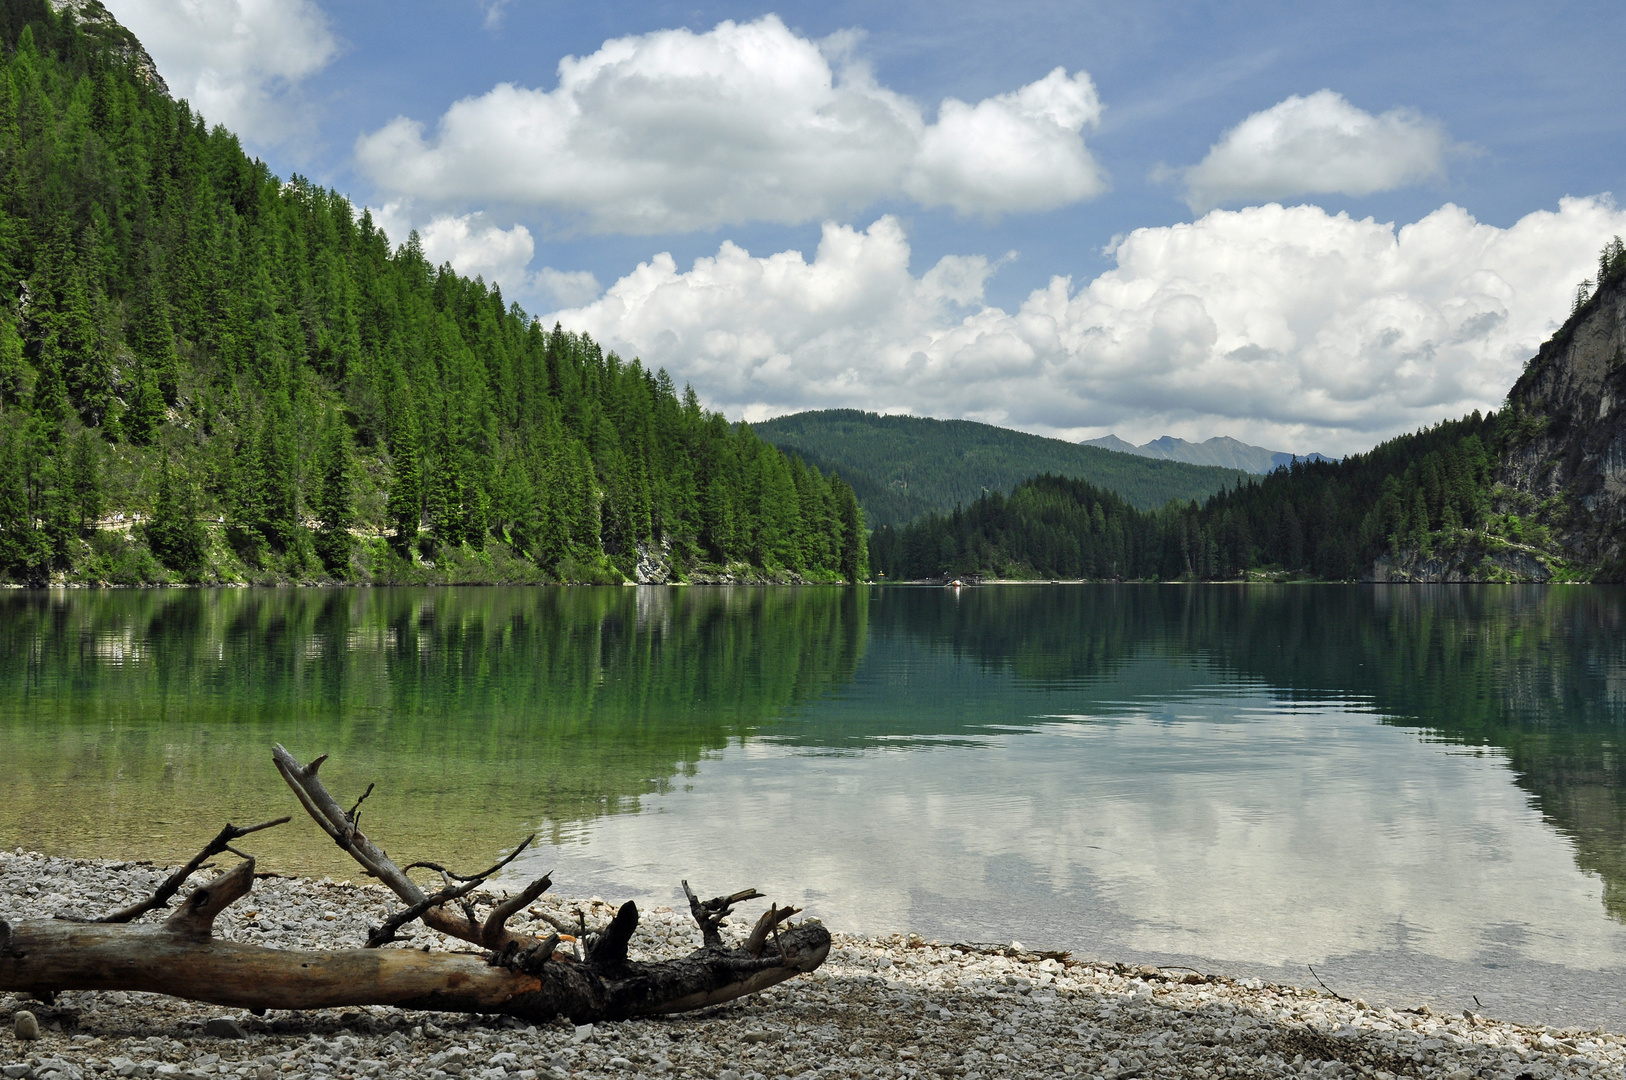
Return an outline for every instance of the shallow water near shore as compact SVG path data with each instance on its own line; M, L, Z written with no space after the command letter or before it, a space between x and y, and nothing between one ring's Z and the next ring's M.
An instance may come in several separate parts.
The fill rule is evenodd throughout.
M753 885L854 932L913 930L934 938L997 940L1311 983L1308 964L1335 990L1522 1019L1626 1026L1626 591L1607 587L1014 586L966 590L777 588L59 591L0 595L0 758L7 762L0 844L74 855L182 860L220 827L299 811L267 759L274 740L303 757L332 753L323 777L346 802L376 781L362 824L395 855L474 867L536 830L542 843L515 864L515 877L551 870L561 892L671 902L683 877L708 894ZM265 869L355 877L355 868L303 819L251 842Z

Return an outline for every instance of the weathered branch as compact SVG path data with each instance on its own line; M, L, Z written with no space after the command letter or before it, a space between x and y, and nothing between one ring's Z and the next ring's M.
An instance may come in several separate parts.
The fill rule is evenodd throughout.
M533 902L551 886L551 875L545 875L527 886L525 890L496 905L482 926L482 944L489 948L499 949L505 932L505 922L520 910Z
M777 939L778 925L801 910L792 906L780 908L770 903L770 908L760 916L745 944L744 948L754 956L760 956L764 949L767 938L772 933Z
M252 889L254 862L249 859L194 891L170 919L160 924L89 924L46 919L0 926L0 990L47 994L70 990L145 991L246 1009L311 1009L368 1005L510 1015L538 1024L563 1014L578 1023L684 1011L754 993L820 966L829 950L829 933L816 923L804 923L783 936L781 957L752 957L743 950L707 946L686 957L659 963L627 962L625 940L638 920L635 905L626 904L586 963L549 962L558 937L554 934L500 965L474 954L375 949L318 951L270 949L213 938L209 929L220 912Z
M230 870L193 892L178 910L162 924L169 933L202 941L210 940L215 919L231 904L252 890L255 861L250 857L243 860Z
M579 1023L695 1009L750 994L817 968L829 953L830 934L816 921L778 930L794 909L772 906L757 922L744 949L724 946L719 927L736 904L762 895L752 889L701 902L685 880L683 887L706 944L686 957L655 963L631 961L628 948L640 921L636 904L626 902L603 931L590 935L581 916L581 960L557 954L560 932L540 939L506 930L506 921L550 887L546 876L494 906L482 924L467 905L462 915L449 910L519 854L526 844L486 871L465 878L440 868L448 886L429 896L356 827L357 809L345 812L315 776L325 756L303 766L279 745L274 753L277 766L302 804L333 839L408 904L372 934L369 946L381 945L413 917L449 935L489 947L490 955L370 948L323 951L269 949L218 939L211 933L219 914L253 888L254 859L249 858L199 888L163 923L129 923L137 914L163 905L210 855L233 850L230 841L281 821L243 829L229 826L191 863L171 876L153 899L96 923L51 919L9 924L0 919L0 989L47 996L65 990L145 991L255 1010L393 1005L405 1008L507 1014L538 1024L561 1014ZM777 956L763 955L768 934L777 941Z
M208 859L230 849L231 843L245 836L289 822L292 818L286 816L247 827L239 827L229 824L189 862L171 874L148 899L105 916L89 920L63 915L57 916L67 921L107 924L128 923L149 911L164 907L190 876L202 867Z
M720 928L726 916L731 914L733 906L746 900L759 898L763 895L753 888L702 902L690 887L687 880L682 880L682 886L690 905L691 913L701 930L706 945L722 946Z
M282 776L318 825L371 875L378 878L412 909L424 904L429 899L420 887L359 829L356 823L318 778L317 771L328 755L322 755L304 766L279 743L273 749L273 760ZM430 904L412 918L420 918L432 929L452 937L499 951L512 942L524 949L538 940L528 935L516 935L499 926L489 941L483 927L469 914L451 911L442 900ZM489 877L507 863L505 859L484 876ZM526 845L521 845L509 858L516 856Z

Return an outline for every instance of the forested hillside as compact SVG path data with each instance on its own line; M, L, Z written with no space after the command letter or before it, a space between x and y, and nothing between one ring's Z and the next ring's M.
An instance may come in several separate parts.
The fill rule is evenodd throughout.
M1626 501L1616 478L1626 451L1626 430L1614 405L1626 392L1626 243L1614 236L1600 250L1597 279L1580 284L1569 318L1527 363L1500 413L1474 415L1394 439L1342 461L1303 461L1210 497L1145 512L1097 486L1044 474L1019 486L1008 499L995 492L950 515L932 515L903 528L879 528L870 545L877 568L891 578L984 575L1017 577L1191 580L1268 576L1385 581L1618 581L1626 579Z
M397 245L341 195L247 158L235 137L171 98L138 45L94 0L59 16L42 0L2 0L0 17L0 576L16 581L300 580L471 581L743 576L857 580L866 574L865 526L853 490L710 412L660 372L603 352L589 337L541 325L486 284L427 263L414 235Z
M1042 473L1078 478L1122 496L1129 504L1147 511L1173 500L1200 500L1250 479L1248 472L1139 457L968 421L881 415L846 409L805 412L754 424L762 439L828 463L842 474L868 477L907 500L863 502L866 518L876 525L904 525L923 507L944 513L993 492L1006 493L1022 481Z
M890 578L980 575L1010 577L1137 579L1235 579L1251 572L1298 575L1337 580L1367 577L1377 560L1467 548L1489 558L1545 539L1515 514L1495 513L1492 480L1501 431L1495 415L1471 417L1398 438L1343 461L1303 462L1211 497L1205 504L1175 502L1154 511L1141 511L1119 496L1081 481L1046 475L1020 484L1008 498L995 492L952 514L931 516L902 529L878 529L871 547L876 566Z

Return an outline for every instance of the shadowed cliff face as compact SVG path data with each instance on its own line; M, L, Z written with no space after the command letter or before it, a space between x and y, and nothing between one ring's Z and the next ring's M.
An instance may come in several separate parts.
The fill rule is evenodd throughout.
M1597 568L1602 579L1618 580L1626 568L1621 542L1626 533L1626 278L1615 276L1541 349L1510 392L1505 414L1506 445L1496 480L1504 487L1498 494L1504 510L1537 516L1579 563Z

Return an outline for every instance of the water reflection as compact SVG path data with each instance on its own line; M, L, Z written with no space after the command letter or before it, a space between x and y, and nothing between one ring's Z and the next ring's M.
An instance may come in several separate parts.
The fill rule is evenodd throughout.
M380 781L369 812L427 857L448 858L510 846L534 827L559 841L597 815L638 808L639 797L680 784L704 756L748 735L789 705L819 696L850 676L863 650L866 596L846 590L452 589L424 590L287 590L16 593L0 595L0 749L13 779L0 809L3 842L87 854L176 858L224 820L257 820L285 812L289 797L269 763L268 746L280 740L306 756L330 752L329 780L341 793ZM264 836L257 847L282 869L351 873L354 869L302 822Z
M1583 1015L1626 1015L1612 982L1626 971L1626 784L1619 747L1626 690L1626 591L1603 587L1040 586L979 589L465 589L4 594L0 599L0 751L16 779L0 807L0 843L156 859L187 854L224 819L268 818L291 808L264 751L276 739L304 754L333 752L328 779L342 794L381 781L369 807L376 836L416 856L476 862L539 827L550 845L525 870L555 869L571 889L667 899L681 876L719 890L754 884L854 929L913 928L945 936L1039 939L1104 954L1259 965L1302 977L1302 963L1333 964L1352 987L1402 979L1530 1004L1553 986ZM256 846L281 869L354 872L308 825Z

